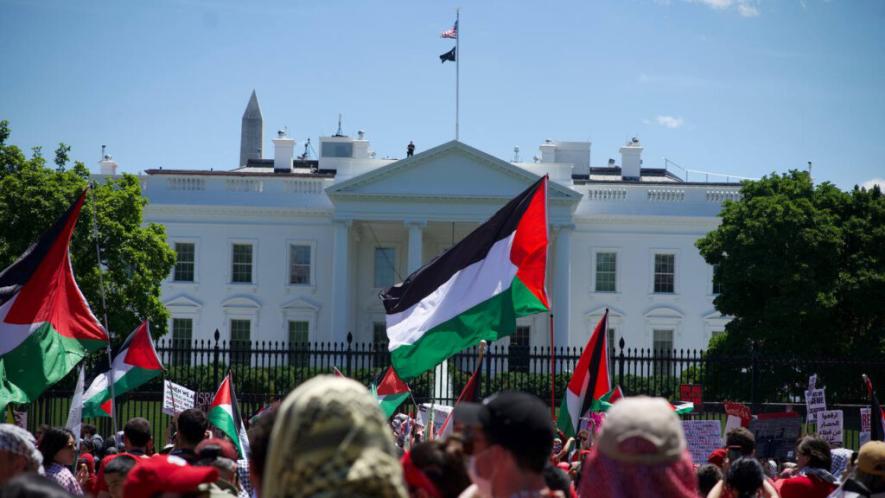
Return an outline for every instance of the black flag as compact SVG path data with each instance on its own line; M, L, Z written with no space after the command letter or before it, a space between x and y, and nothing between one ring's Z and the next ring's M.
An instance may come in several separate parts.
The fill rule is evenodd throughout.
M442 64L446 61L456 61L456 48L453 47L450 51L444 53L439 56Z

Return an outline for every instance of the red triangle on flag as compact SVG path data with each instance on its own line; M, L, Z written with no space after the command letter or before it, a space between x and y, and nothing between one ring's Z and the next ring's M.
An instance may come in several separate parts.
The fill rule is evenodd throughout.
M124 361L126 364L148 370L162 370L163 368L155 349L149 330L148 322L144 321L135 331L132 336Z
M377 396L383 396L410 391L408 385L398 376L392 366L390 366L384 376L376 388Z
M224 405L232 405L232 401L230 389L230 377L228 374L223 380L218 389L210 405L210 409L217 406Z

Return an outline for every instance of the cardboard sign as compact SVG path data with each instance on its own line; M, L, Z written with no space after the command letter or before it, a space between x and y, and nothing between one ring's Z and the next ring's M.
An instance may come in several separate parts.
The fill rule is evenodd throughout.
M752 417L750 408L742 403L727 401L724 404L726 414L740 418L742 426L747 427Z
M806 419L810 424L817 420L817 414L822 411L826 410L825 389L812 389L805 392L807 410Z
M832 448L838 448L843 447L843 410L826 410L818 413L817 418L817 435L828 442Z
M680 395L679 399L683 401L691 401L698 410L702 409L703 403L703 393L702 384L680 384Z
M168 380L164 380L163 398L162 413L173 416L178 414L185 410L194 408L195 404L195 392L189 389Z
M871 407L860 408L860 420L859 445L861 446L871 440Z
M749 429L754 434L756 441L756 454L758 458L773 459L791 459L795 457L794 452L796 442L801 434L801 419L796 412L784 412L773 414L761 414L750 422Z
M433 435L439 434L440 429L449 414L453 410L452 406L436 404L433 404ZM419 406L418 417L418 422L425 428L424 432L425 436L428 435L428 425L430 422L430 412L431 404L427 403L424 403Z
M695 464L701 464L706 462L708 457L712 451L722 447L721 432L721 424L719 420L683 420L682 423L689 451Z

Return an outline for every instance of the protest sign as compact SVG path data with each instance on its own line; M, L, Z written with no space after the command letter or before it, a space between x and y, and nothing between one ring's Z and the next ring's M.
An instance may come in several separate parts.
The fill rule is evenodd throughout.
M444 422L453 409L453 407L447 405L433 404L433 433L434 435L438 434L441 427ZM428 435L428 425L430 422L430 415L431 403L424 403L419 406L418 416L418 420L421 425L425 427L424 435Z
M722 447L721 434L721 424L719 420L683 420L682 423L689 451L691 453L693 462L697 464L705 463L711 452Z
M817 435L828 442L832 448L839 448L843 446L843 410L825 410L817 414Z
M742 403L727 401L724 404L725 411L727 415L738 417L741 419L741 426L747 427L752 417L750 408Z
M812 374L809 378L808 382L808 386L807 390L810 391L814 390L816 387L817 378L817 374Z
M811 423L816 422L818 413L822 411L826 410L825 389L813 389L805 391L806 405L807 409L806 418L807 422Z
M729 431L735 428L742 427L742 420L740 417L733 415L727 415L726 423L723 434L723 438L722 445L725 446L725 440L724 442L725 436Z
M689 401L693 403L698 410L701 410L703 403L703 390L701 384L680 384L680 401Z
M168 380L164 380L163 398L162 413L174 416L185 410L194 408L195 404L195 392L182 386Z
M859 444L861 446L871 440L871 407L860 408L860 421Z
M754 434L756 442L756 455L760 458L786 459L794 458L794 448L797 440L801 434L801 419L795 411L770 414L760 414L749 423L749 430Z

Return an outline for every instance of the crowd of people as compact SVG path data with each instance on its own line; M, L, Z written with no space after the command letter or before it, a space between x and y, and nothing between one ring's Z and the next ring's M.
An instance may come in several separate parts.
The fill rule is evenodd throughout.
M616 402L604 417L595 415L574 439L556 431L546 404L530 394L501 391L479 403L463 403L455 407L454 430L444 438L424 438L425 429L404 415L388 421L367 389L349 378L320 375L299 386L278 405L255 418L248 431L249 454L243 459L231 441L214 435L204 411L189 408L174 418L171 444L155 448L148 419L134 418L126 423L121 434L102 439L93 426L84 425L78 449L76 435L65 429L41 426L33 434L15 425L0 424L0 498L93 496L98 498L249 497L272 498L295 497L464 498L579 497L838 498L885 497L885 442L867 442L857 452L833 447L814 435L806 435L796 443L795 462L776 462L757 458L754 435L744 427L729 430L722 448L713 452L702 466L693 463L680 420L668 402L660 398L628 397Z

